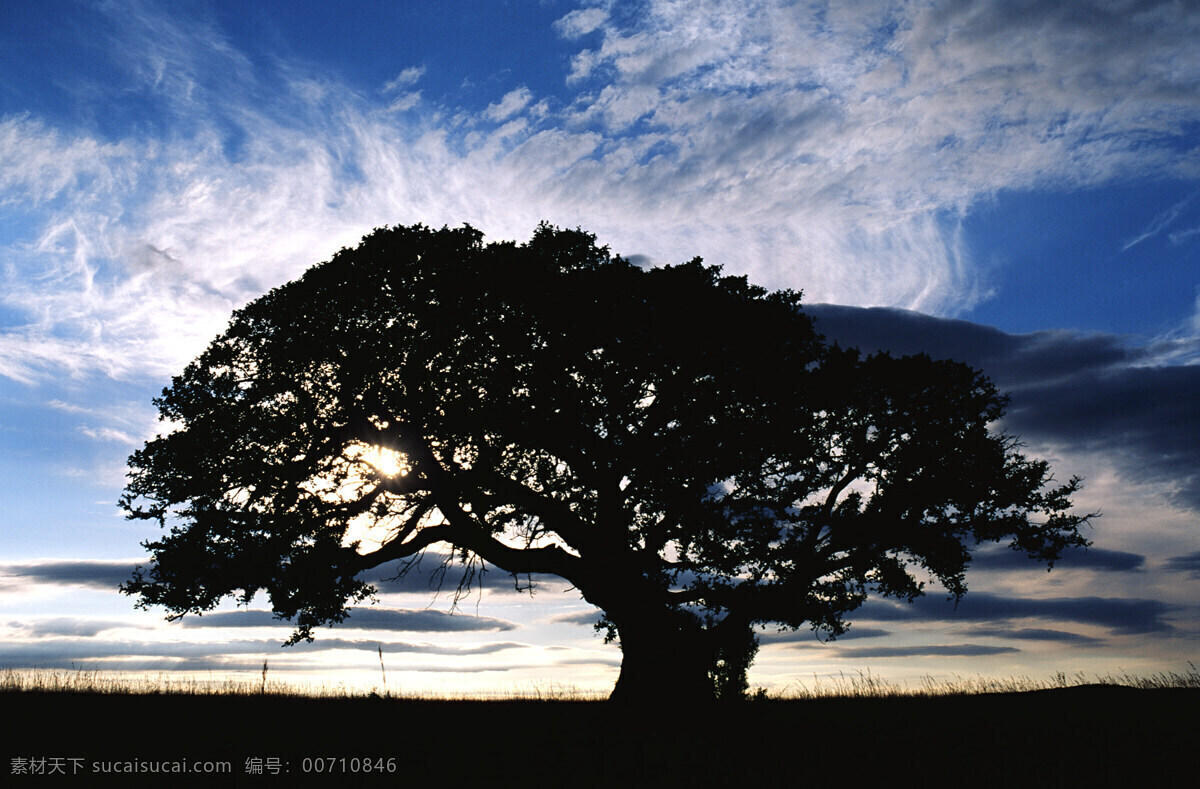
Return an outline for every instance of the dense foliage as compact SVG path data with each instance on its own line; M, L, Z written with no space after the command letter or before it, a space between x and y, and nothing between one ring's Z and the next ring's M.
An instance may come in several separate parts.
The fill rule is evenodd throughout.
M434 230L421 226L382 229L235 313L228 328L155 402L172 429L134 454L123 504L131 517L158 519L170 532L147 545L154 561L122 588L177 615L209 610L227 595L248 599L265 589L277 614L296 621L295 639L311 638L314 626L343 619L347 606L371 595L363 571L434 549L448 562L562 576L599 608L624 653L617 697L738 695L756 648L755 625L810 626L837 636L870 592L912 600L932 578L960 596L971 551L981 541L998 541L1050 562L1069 546L1085 544L1069 502L1078 480L1054 487L1046 463L1022 456L1016 439L993 430L1006 401L981 373L956 362L868 355L824 343L792 291L769 292L696 261L644 270L596 245L590 234L541 226L528 244L490 243L472 228Z

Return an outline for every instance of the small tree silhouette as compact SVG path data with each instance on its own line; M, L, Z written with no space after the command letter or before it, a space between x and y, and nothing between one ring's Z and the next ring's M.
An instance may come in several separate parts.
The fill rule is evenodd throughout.
M478 230L416 227L381 229L235 313L228 329L154 401L172 429L133 454L122 505L131 517L158 520L170 533L146 544L154 560L121 589L176 616L209 610L229 594L245 601L265 589L277 615L295 620L294 644L373 593L360 574L390 561L413 562L432 546L445 546L444 561L476 570L485 562L517 575L547 573L563 577L605 613L602 626L624 651L614 699L740 697L762 623L842 634L846 616L874 593L911 600L923 593L922 573L960 597L971 549L982 541L1000 542L1051 563L1065 547L1086 545L1069 499L1079 480L1055 487L1045 462L1023 457L1017 439L991 430L1007 402L981 373L955 362L861 354L822 342L793 291L768 292L699 262L644 270L596 245L593 235L541 225L528 244L484 243Z

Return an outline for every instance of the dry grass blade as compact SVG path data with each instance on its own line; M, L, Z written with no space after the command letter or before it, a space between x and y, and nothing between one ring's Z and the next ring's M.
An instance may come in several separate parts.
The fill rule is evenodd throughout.
M882 698L971 696L1072 688L1093 685L1117 686L1141 689L1200 689L1200 670L1190 660L1187 670L1138 675L1128 671L1091 677L1079 672L1074 674L1058 673L1044 681L1025 676L1005 678L955 676L952 680L940 680L927 676L915 684L899 683L873 675L869 670L821 677L814 675L811 683L797 681L775 692L758 691L752 698L784 701L835 698ZM331 687L294 684L276 680L267 683L268 664L265 660L259 680L174 678L162 673L152 678L131 676L81 667L68 670L7 668L0 670L0 693L40 693L138 695L202 695L235 696L264 695L316 698L349 698L379 694L351 691L343 682ZM594 701L606 699L606 692L586 690L554 682L531 682L528 687L518 687L489 694L414 694L394 695L386 690L386 676L380 647L381 674L386 697L415 700Z

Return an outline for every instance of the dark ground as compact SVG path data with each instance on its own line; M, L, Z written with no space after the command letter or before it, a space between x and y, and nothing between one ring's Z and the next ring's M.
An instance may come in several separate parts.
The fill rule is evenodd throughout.
M1200 690L1142 690L1095 686L1028 693L940 698L840 699L753 702L734 706L680 709L616 707L602 702L441 702L374 699L313 699L264 696L138 696L0 692L0 710L9 730L0 749L0 786L310 786L634 787L781 786L1095 786L1134 787L1194 786L1200 739L1196 719ZM151 775L148 761L229 761L231 771L221 775ZM139 773L106 774L104 762L142 762ZM66 774L26 774L41 758L43 772L60 769ZM362 758L370 758L372 770L365 773Z

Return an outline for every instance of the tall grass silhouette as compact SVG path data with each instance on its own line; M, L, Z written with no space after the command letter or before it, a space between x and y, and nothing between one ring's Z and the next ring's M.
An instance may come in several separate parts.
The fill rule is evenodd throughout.
M387 689L386 673L380 648L381 686L357 692L340 683L332 686L268 681L269 664L265 659L259 680L238 679L210 680L173 677L165 673L152 677L135 677L86 668L21 670L13 668L0 669L0 693L54 693L100 695L272 696L306 698L333 698L380 697L429 701L509 700L520 701L602 701L608 694L553 682L532 682L528 686L481 696L469 694L393 693ZM811 681L796 681L773 693L760 689L749 697L756 700L793 701L815 699L980 696L1092 687L1119 687L1145 690L1200 689L1200 669L1190 660L1186 670L1138 674L1126 671L1093 676L1060 672L1042 680L1027 676L1001 678L956 676L948 681L927 676L912 684L886 680L867 671L822 676L814 675Z
M1163 672L1141 675L1126 671L1090 677L1082 672L1071 674L1059 672L1046 679L1037 679L1026 676L1003 678L957 676L949 680L939 680L926 676L915 685L902 684L872 675L869 671L820 677L815 675L811 683L797 682L788 685L779 693L768 697L785 699L834 698L866 698L968 696L1018 693L1100 686L1142 689L1200 689L1200 670L1189 660L1188 670Z

